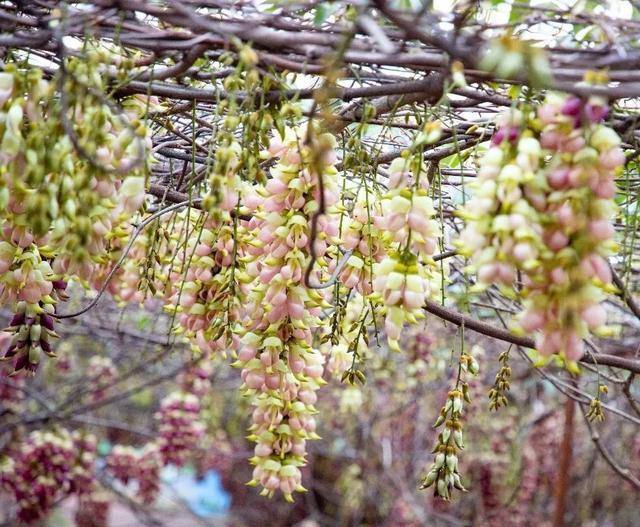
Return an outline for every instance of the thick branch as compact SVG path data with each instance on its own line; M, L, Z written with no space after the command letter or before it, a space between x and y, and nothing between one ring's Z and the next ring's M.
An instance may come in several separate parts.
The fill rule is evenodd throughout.
M619 291L618 295L627 305L633 314L640 320L640 307L635 300L630 291L627 290L624 283L613 267L612 265L611 267L613 283L617 287Z
M426 311L442 319L459 326L464 325L465 329L470 329L487 336L523 347L528 348L535 348L535 341L533 338L514 335L507 330L486 323L465 315L434 302L427 300L425 307ZM640 361L608 354L586 354L581 360L582 362L624 369L636 373L640 373Z

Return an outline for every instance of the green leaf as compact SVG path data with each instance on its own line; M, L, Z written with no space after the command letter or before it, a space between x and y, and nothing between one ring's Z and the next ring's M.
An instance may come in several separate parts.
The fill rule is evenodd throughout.
M327 4L321 3L316 9L314 19L314 25L321 26L329 17L333 11Z

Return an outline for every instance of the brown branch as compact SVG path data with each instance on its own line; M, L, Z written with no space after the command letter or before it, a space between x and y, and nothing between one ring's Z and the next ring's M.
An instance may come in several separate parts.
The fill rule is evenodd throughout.
M442 319L452 323L458 326L464 325L465 329L469 329L487 336L526 348L535 348L535 340L530 337L517 336L507 330L499 328L468 316L462 314L432 301L427 300L425 306L426 311ZM608 354L588 354L582 357L581 362L624 369L636 373L640 373L640 361Z
M401 106L425 101L434 102L442 96L444 88L444 77L438 73L430 73L420 84L419 89L398 95L380 97L372 101L371 106L374 110L371 118L381 115ZM330 131L336 135L349 125L349 121L360 121L362 118L362 106L358 104L351 107L345 112L339 114L339 119L330 125Z
M185 194L156 183L151 183L146 193L165 201L177 204L189 201L190 197L188 194ZM191 208L202 209L200 196L193 196L191 199Z
M214 102L231 99L238 101L262 101L266 103L274 103L283 100L300 99L312 99L321 93L327 92L325 88L317 88L295 89L247 92L242 91L232 92L210 89L209 90L186 87L174 84L155 82L132 81L116 90L115 95L119 97L137 94L147 94L176 99L205 102ZM337 86L332 88L330 97L346 101L358 98L398 95L424 94L437 95L435 88L436 82L433 76L429 76L420 80L351 88Z
M185 53L183 59L174 65L170 66L158 71L151 69L147 71L137 78L138 80L143 82L152 80L164 80L170 78L178 78L184 74L194 63L208 49L208 45L201 44L195 46Z
M640 490L640 479L634 476L628 468L621 467L601 441L600 435L589 420L583 405L579 405L594 444L607 464L621 477L632 485L636 490Z
M569 489L570 481L570 471L572 458L574 429L574 419L576 402L571 398L567 398L565 404L563 437L561 442L556 477L554 484L554 493L555 505L553 519L553 527L563 527L565 524L564 520L566 508L566 497Z
M630 292L626 288L624 283L620 277L616 272L612 265L610 266L612 273L612 277L614 285L618 288L619 292L618 295L627 305L633 314L640 320L640 306L636 302L634 298Z

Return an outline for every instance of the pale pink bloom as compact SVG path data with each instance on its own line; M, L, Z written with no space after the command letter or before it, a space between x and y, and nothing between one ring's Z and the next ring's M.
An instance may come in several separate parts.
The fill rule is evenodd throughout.
M574 227L575 221L575 216L572 208L569 202L564 202L555 212L556 216L560 224L565 227Z
M567 138L566 140L562 141L560 149L564 152L571 153L575 153L579 151L584 147L585 143L584 138L580 135L577 134L572 137Z
M621 148L619 147L614 147L604 152L599 155L599 161L603 168L610 170L613 170L620 166L624 165L626 158Z
M569 277L566 271L559 267L555 267L551 272L551 279L554 283L558 285L562 285L568 283Z
M538 108L538 116L544 125L553 124L557 118L558 110L554 105L547 103Z
M616 189L615 182L609 179L602 181L600 181L591 186L592 189L596 196L603 199L610 199L614 197L616 193Z
M546 149L557 150L561 144L563 140L563 136L558 132L554 130L547 130L542 132L540 139L541 146Z
M544 326L545 320L545 316L542 311L530 309L526 311L524 315L520 320L520 325L525 331L530 332L540 329Z
M594 220L589 222L588 229L589 234L596 240L600 241L609 239L614 236L615 230L612 224L607 220Z
M533 246L529 243L521 242L514 245L512 252L513 256L517 261L522 262L536 258L537 252Z
M543 333L536 338L536 349L544 356L548 356L559 353L562 347L562 336L560 331L556 330L549 333Z
M606 324L607 316L606 310L601 304L595 304L588 307L582 311L582 317L583 319L590 329L594 330Z
M478 273L478 279L480 283L486 284L490 284L494 282L497 278L499 274L499 270L498 265L494 263L489 263L491 264L486 264L479 268Z
M557 230L546 236L546 243L549 248L554 251L558 251L562 249L568 245L570 239L561 231Z
M564 166L563 168L559 168L552 171L548 174L548 182L552 189L557 190L563 189L567 187L569 180L569 176L570 170Z
M584 353L584 344L582 340L574 331L570 331L566 337L565 353L568 360L579 361L583 357Z

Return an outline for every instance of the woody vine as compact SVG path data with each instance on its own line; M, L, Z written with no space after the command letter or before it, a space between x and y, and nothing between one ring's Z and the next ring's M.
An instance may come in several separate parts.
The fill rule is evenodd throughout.
M156 412L157 434L141 451L120 444L106 457L106 469L116 480L138 482L138 500L151 504L159 491L159 473L163 465L183 466L207 435L205 416L215 368L237 367L237 386L250 407L249 439L253 444L251 484L263 495L291 500L306 490L303 472L310 442L318 440L318 396L332 376L350 391L366 384L366 363L382 348L404 354L403 334L419 324L426 333L442 319L461 327L452 362L455 376L438 418L433 461L416 484L447 500L465 488L463 432L472 376L490 364L500 369L489 394L492 410L507 405L511 373L509 354L486 356L468 337L475 332L513 344L535 368L579 380L585 370L603 373L596 390L581 399L591 423L604 419L605 377L629 374L628 394L640 362L616 337L637 329L635 229L637 197L629 176L637 155L631 84L616 65L615 49L569 71L560 58L511 33L494 39L478 28L486 12L471 5L454 12L451 33L412 28L408 11L383 1L356 7L336 2L317 32L304 29L309 7L280 7L280 21L256 10L263 32L237 20L222 20L223 9L142 2L135 7L98 5L89 9L44 2L39 8L4 7L22 28L6 38L0 84L0 302L10 313L3 354L8 382L26 387L46 362L57 360L58 338L69 318L88 317L107 295L121 306L156 302L170 320L169 332L189 348L189 360ZM8 448L0 466L0 485L14 497L21 522L43 518L64 495L78 493L80 502L101 509L101 484L95 471L96 439L85 430L61 424L33 428L18 417L0 423L0 434L11 434L27 424L21 442ZM99 386L107 386L118 373L111 361L95 358L86 373ZM474 307L496 299L508 315L480 321ZM296 31L321 50L300 62ZM140 23L161 46L157 52L129 28ZM623 308L627 318L608 323L612 298ZM172 43L162 31L191 31ZM297 30L280 26L284 19L301 24ZM420 52L398 51L412 41ZM576 57L589 57L588 50L575 46ZM106 399L96 388L91 405ZM306 75L323 81L311 88Z

